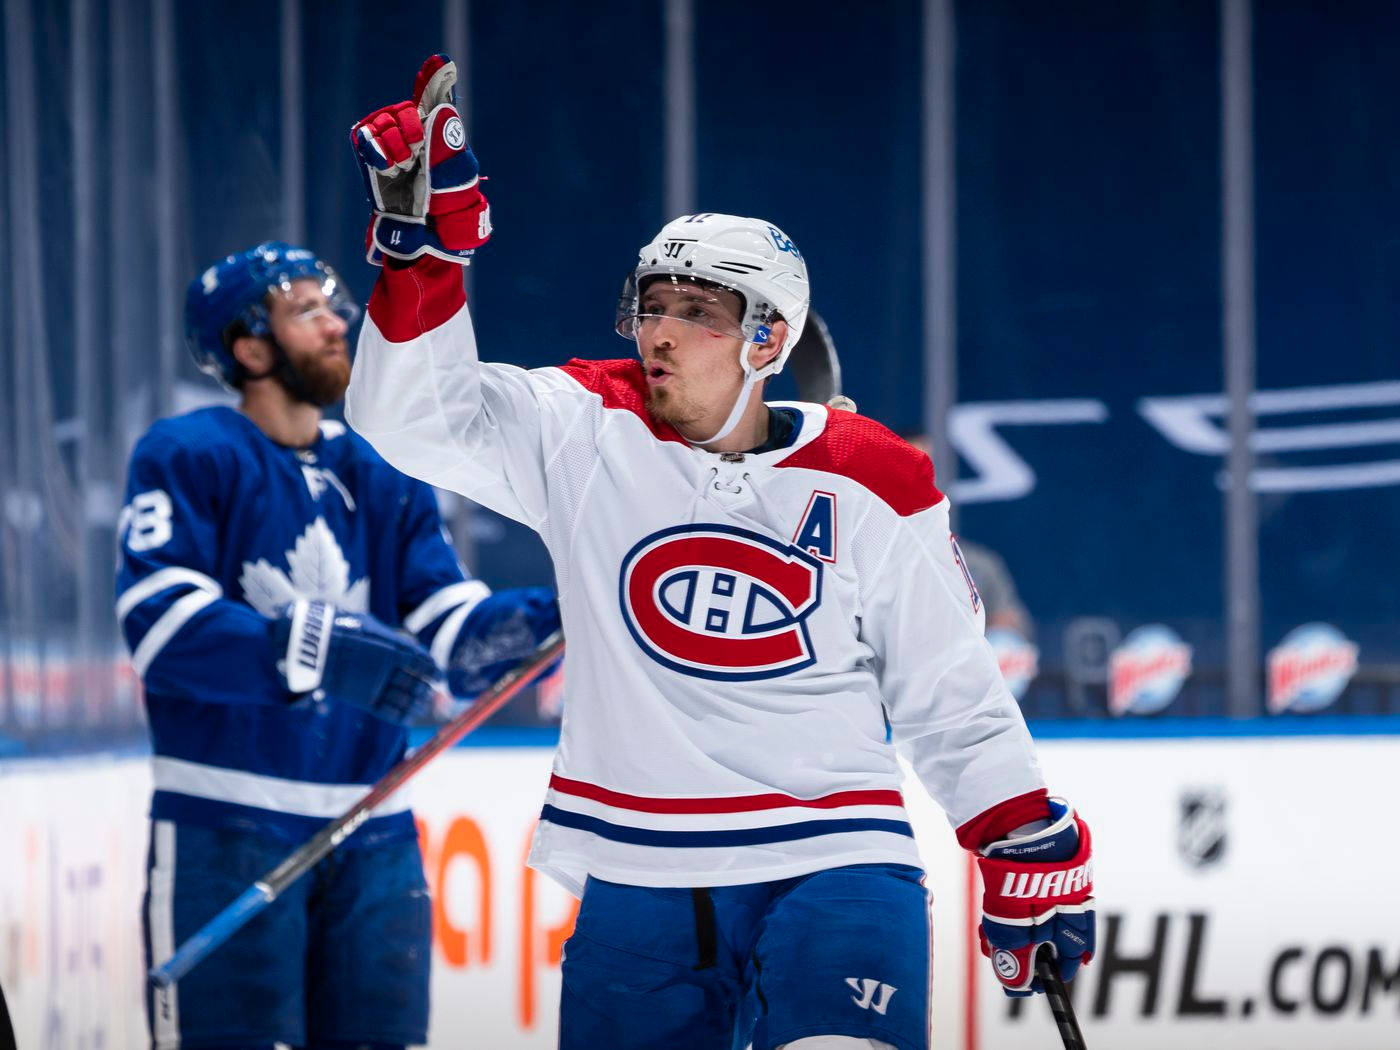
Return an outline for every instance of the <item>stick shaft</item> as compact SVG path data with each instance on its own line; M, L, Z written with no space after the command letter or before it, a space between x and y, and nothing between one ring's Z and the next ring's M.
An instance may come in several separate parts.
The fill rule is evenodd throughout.
M1040 949L1036 957L1036 970L1045 990L1045 994L1058 1028L1065 1050L1086 1050L1086 1046L1064 983L1060 975L1054 954L1047 946Z
M290 885L338 846L367 820L371 812L432 760L475 729L512 698L561 655L565 644L562 634L557 631L544 641L529 659L505 675L457 717L442 726L427 742L404 757L364 794L357 803L277 864L176 949L171 957L150 971L149 978L157 987L167 987L175 983L271 903Z
M3 988L0 988L0 1050L17 1050L17 1046L13 1028L6 1005Z

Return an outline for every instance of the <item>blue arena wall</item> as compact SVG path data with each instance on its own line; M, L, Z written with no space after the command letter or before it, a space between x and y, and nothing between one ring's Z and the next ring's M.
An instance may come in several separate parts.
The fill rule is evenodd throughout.
M631 351L610 329L615 297L637 247L665 220L666 6L649 0L581 8L542 3L401 3L389 25L376 4L7 3L1 56L11 134L0 145L9 187L0 217L8 253L0 262L0 478L5 504L0 534L1 734L22 749L41 739L82 747L139 733L139 703L110 617L113 525L129 445L152 418L221 396L185 359L178 327L184 280L214 258L268 236L298 235L336 264L362 300L374 279L361 251L365 205L346 142L349 125L369 109L405 95L421 57L446 45L452 9L460 11L469 131L486 171L497 234L471 271L471 296L484 352L528 367ZM1036 719L1106 719L1111 648L1142 624L1166 624L1192 649L1192 672L1159 718L1214 716L1225 712L1224 530L1220 6L1195 2L1033 4L985 0L952 3L956 299L957 461L936 464L957 504L959 533L1003 557L1029 614L1040 667L1023 700ZM1359 648L1359 669L1326 714L1370 719L1400 712L1400 590L1390 583L1399 518L1400 194L1400 104L1389 59L1400 36L1400 7L1353 3L1253 5L1253 136L1261 654L1302 623L1330 623ZM894 0L828 20L798 2L692 4L696 206L769 216L805 251L815 297L843 355L847 390L865 413L904 433L926 426L922 146L924 4ZM538 582L549 574L542 546L518 526L448 499L444 505L466 558L493 585ZM286 9L297 14L292 108L280 35ZM77 49L87 58L82 77L56 76ZM511 716L524 724L549 720L529 705Z

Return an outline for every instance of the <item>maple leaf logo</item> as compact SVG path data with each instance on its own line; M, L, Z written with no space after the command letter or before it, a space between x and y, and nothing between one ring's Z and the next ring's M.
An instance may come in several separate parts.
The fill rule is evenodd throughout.
M363 577L351 583L349 565L333 533L319 516L305 530L285 556L290 575L264 558L244 563L239 581L246 601L264 617L274 618L282 606L299 598L323 600L348 611L366 612L369 604L369 580Z

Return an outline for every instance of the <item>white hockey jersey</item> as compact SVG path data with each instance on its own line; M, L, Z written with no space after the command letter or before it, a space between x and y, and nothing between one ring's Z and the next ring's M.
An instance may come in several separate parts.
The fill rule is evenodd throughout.
M587 876L650 886L708 886L774 880L850 863L920 863L902 800L893 738L955 826L1043 784L1027 729L984 638L981 602L961 561L928 458L867 418L810 404L793 404L799 422L790 446L758 454L713 454L694 447L644 411L645 381L638 361L580 362L532 371L479 362L458 268L426 258L403 270L384 269L371 300L347 397L347 419L389 462L410 475L465 496L536 529L553 555L567 639L565 711L557 755L529 862L578 895Z

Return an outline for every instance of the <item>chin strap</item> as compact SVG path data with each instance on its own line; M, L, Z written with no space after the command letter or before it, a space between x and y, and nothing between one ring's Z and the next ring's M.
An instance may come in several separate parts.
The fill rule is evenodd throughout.
M748 407L754 387L761 381L778 370L776 366L778 359L761 369L755 370L750 363L750 352L758 347L767 345L772 331L766 326L762 326L756 334L762 338L746 342L740 350L740 360L745 378L734 404L726 420L717 433L708 438L689 442L693 446L702 446L722 440L732 432Z

